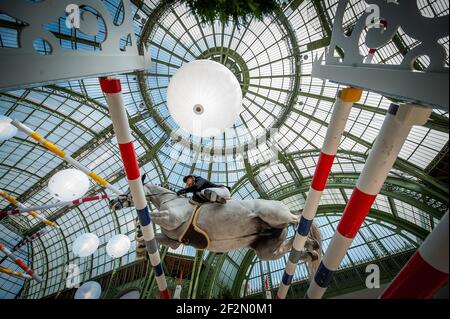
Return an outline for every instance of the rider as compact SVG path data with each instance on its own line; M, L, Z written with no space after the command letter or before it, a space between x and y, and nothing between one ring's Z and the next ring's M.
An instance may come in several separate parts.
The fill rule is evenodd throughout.
M193 193L192 201L193 200L199 203L212 202L218 203L225 204L227 200L231 199L231 196L229 188L225 186L212 183L206 179L199 176L193 175L188 175L183 178L183 182L186 183L187 187L178 191L177 194L178 196L188 193Z

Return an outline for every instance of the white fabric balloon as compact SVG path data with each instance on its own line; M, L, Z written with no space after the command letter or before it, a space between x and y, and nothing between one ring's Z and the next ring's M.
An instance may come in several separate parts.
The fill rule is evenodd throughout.
M92 281L88 281L90 282L86 282L78 288L75 294L74 299L99 299L101 295L102 290L100 284L96 282Z
M5 116L1 115L0 116L0 142L5 141L13 137L17 134L17 128L11 124L11 119Z
M175 74L172 78L168 87L167 100L168 108L170 113L177 124L195 136L212 137L221 134L224 130L233 126L242 111L242 91L239 82L232 72L225 66L217 62L210 60L196 60L183 65Z
M95 234L91 233L85 233L77 238L73 243L72 250L75 256L82 257L86 257L92 255L97 249L99 245L99 240L98 238Z
M120 234L111 238L108 242L106 249L107 254L112 258L118 258L123 256L129 251L131 243L129 238L125 235Z
M119 299L129 299L136 300L140 298L140 291L138 290L132 290L122 295Z
M67 169L59 172L52 176L48 184L48 188L51 195L55 198L61 201L71 201L79 199L85 195L89 189L90 185L89 179L87 175L80 170L72 169Z

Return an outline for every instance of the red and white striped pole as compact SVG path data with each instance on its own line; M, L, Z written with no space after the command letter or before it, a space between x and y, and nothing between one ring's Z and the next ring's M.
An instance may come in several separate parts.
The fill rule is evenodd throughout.
M11 260L27 273L29 275L39 283L42 282L42 278L31 269L19 258L15 257L13 253L1 243L0 244L0 250L3 251L10 260Z
M131 193L140 223L146 245L154 271L161 298L166 299L170 299L170 293L168 289L160 257L157 243L155 237L153 227L141 177L138 163L133 143L127 115L123 102L121 84L119 79L111 78L100 78L100 85L105 95L119 147L119 148Z
M266 275L265 286L265 291L266 299L272 299L272 296L271 291L269 285L269 279L268 275Z
M58 208L67 206L78 205L84 203L106 199L111 198L115 198L118 196L112 196L106 194L102 195L98 195L89 197L85 197L77 200L61 202L57 203L39 206L24 208L18 208L6 211L0 211L0 220L5 217L11 215L18 215L32 211L47 210L47 209Z
M178 283L175 289L174 296L173 294L173 299L180 299L181 297L182 287L183 271L181 271Z
M449 270L449 213L447 212L433 231L427 238L417 251L405 265L400 272L380 297L382 299L429 299L448 282Z
M365 60L364 63L369 64L371 64L372 63L374 58L377 51L377 49L371 48L369 51L368 55L367 55Z
M28 236L22 240L13 248L13 252L17 251L22 247L26 245L43 236L48 233L48 230L42 230L40 231L39 231L30 236Z
M327 249L326 253L306 294L305 298L317 299L322 298L341 262L359 230L388 175L413 125L424 125L431 115L432 109L420 106L403 104L399 106L392 104L377 138L375 142L351 196L347 204L336 231Z
M327 132L315 171L303 211L295 236L292 249L280 285L277 295L277 299L285 299L306 241L314 218L318 208L321 196L325 187L330 172L353 104L361 99L362 90L357 88L347 88L340 91L336 100Z

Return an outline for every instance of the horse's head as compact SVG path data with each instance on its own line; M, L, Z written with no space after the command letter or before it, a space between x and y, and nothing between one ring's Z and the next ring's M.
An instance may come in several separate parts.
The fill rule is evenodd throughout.
M155 205L158 210L161 204L167 201L178 197L174 191L163 187L158 185L147 184L143 186L147 200L151 201L153 205ZM109 205L114 211L129 207L133 207L134 205L131 194L129 188L127 193L114 199L110 200ZM144 184L146 177L145 173L142 177L142 183Z

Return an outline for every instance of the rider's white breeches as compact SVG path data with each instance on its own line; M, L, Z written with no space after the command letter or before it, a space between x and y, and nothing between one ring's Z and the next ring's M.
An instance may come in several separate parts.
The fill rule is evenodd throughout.
M222 188L208 188L204 190L201 191L201 194L204 195L204 193L206 190L210 190L213 191L219 196L227 200L231 199L231 194L228 188L224 187L220 187Z

